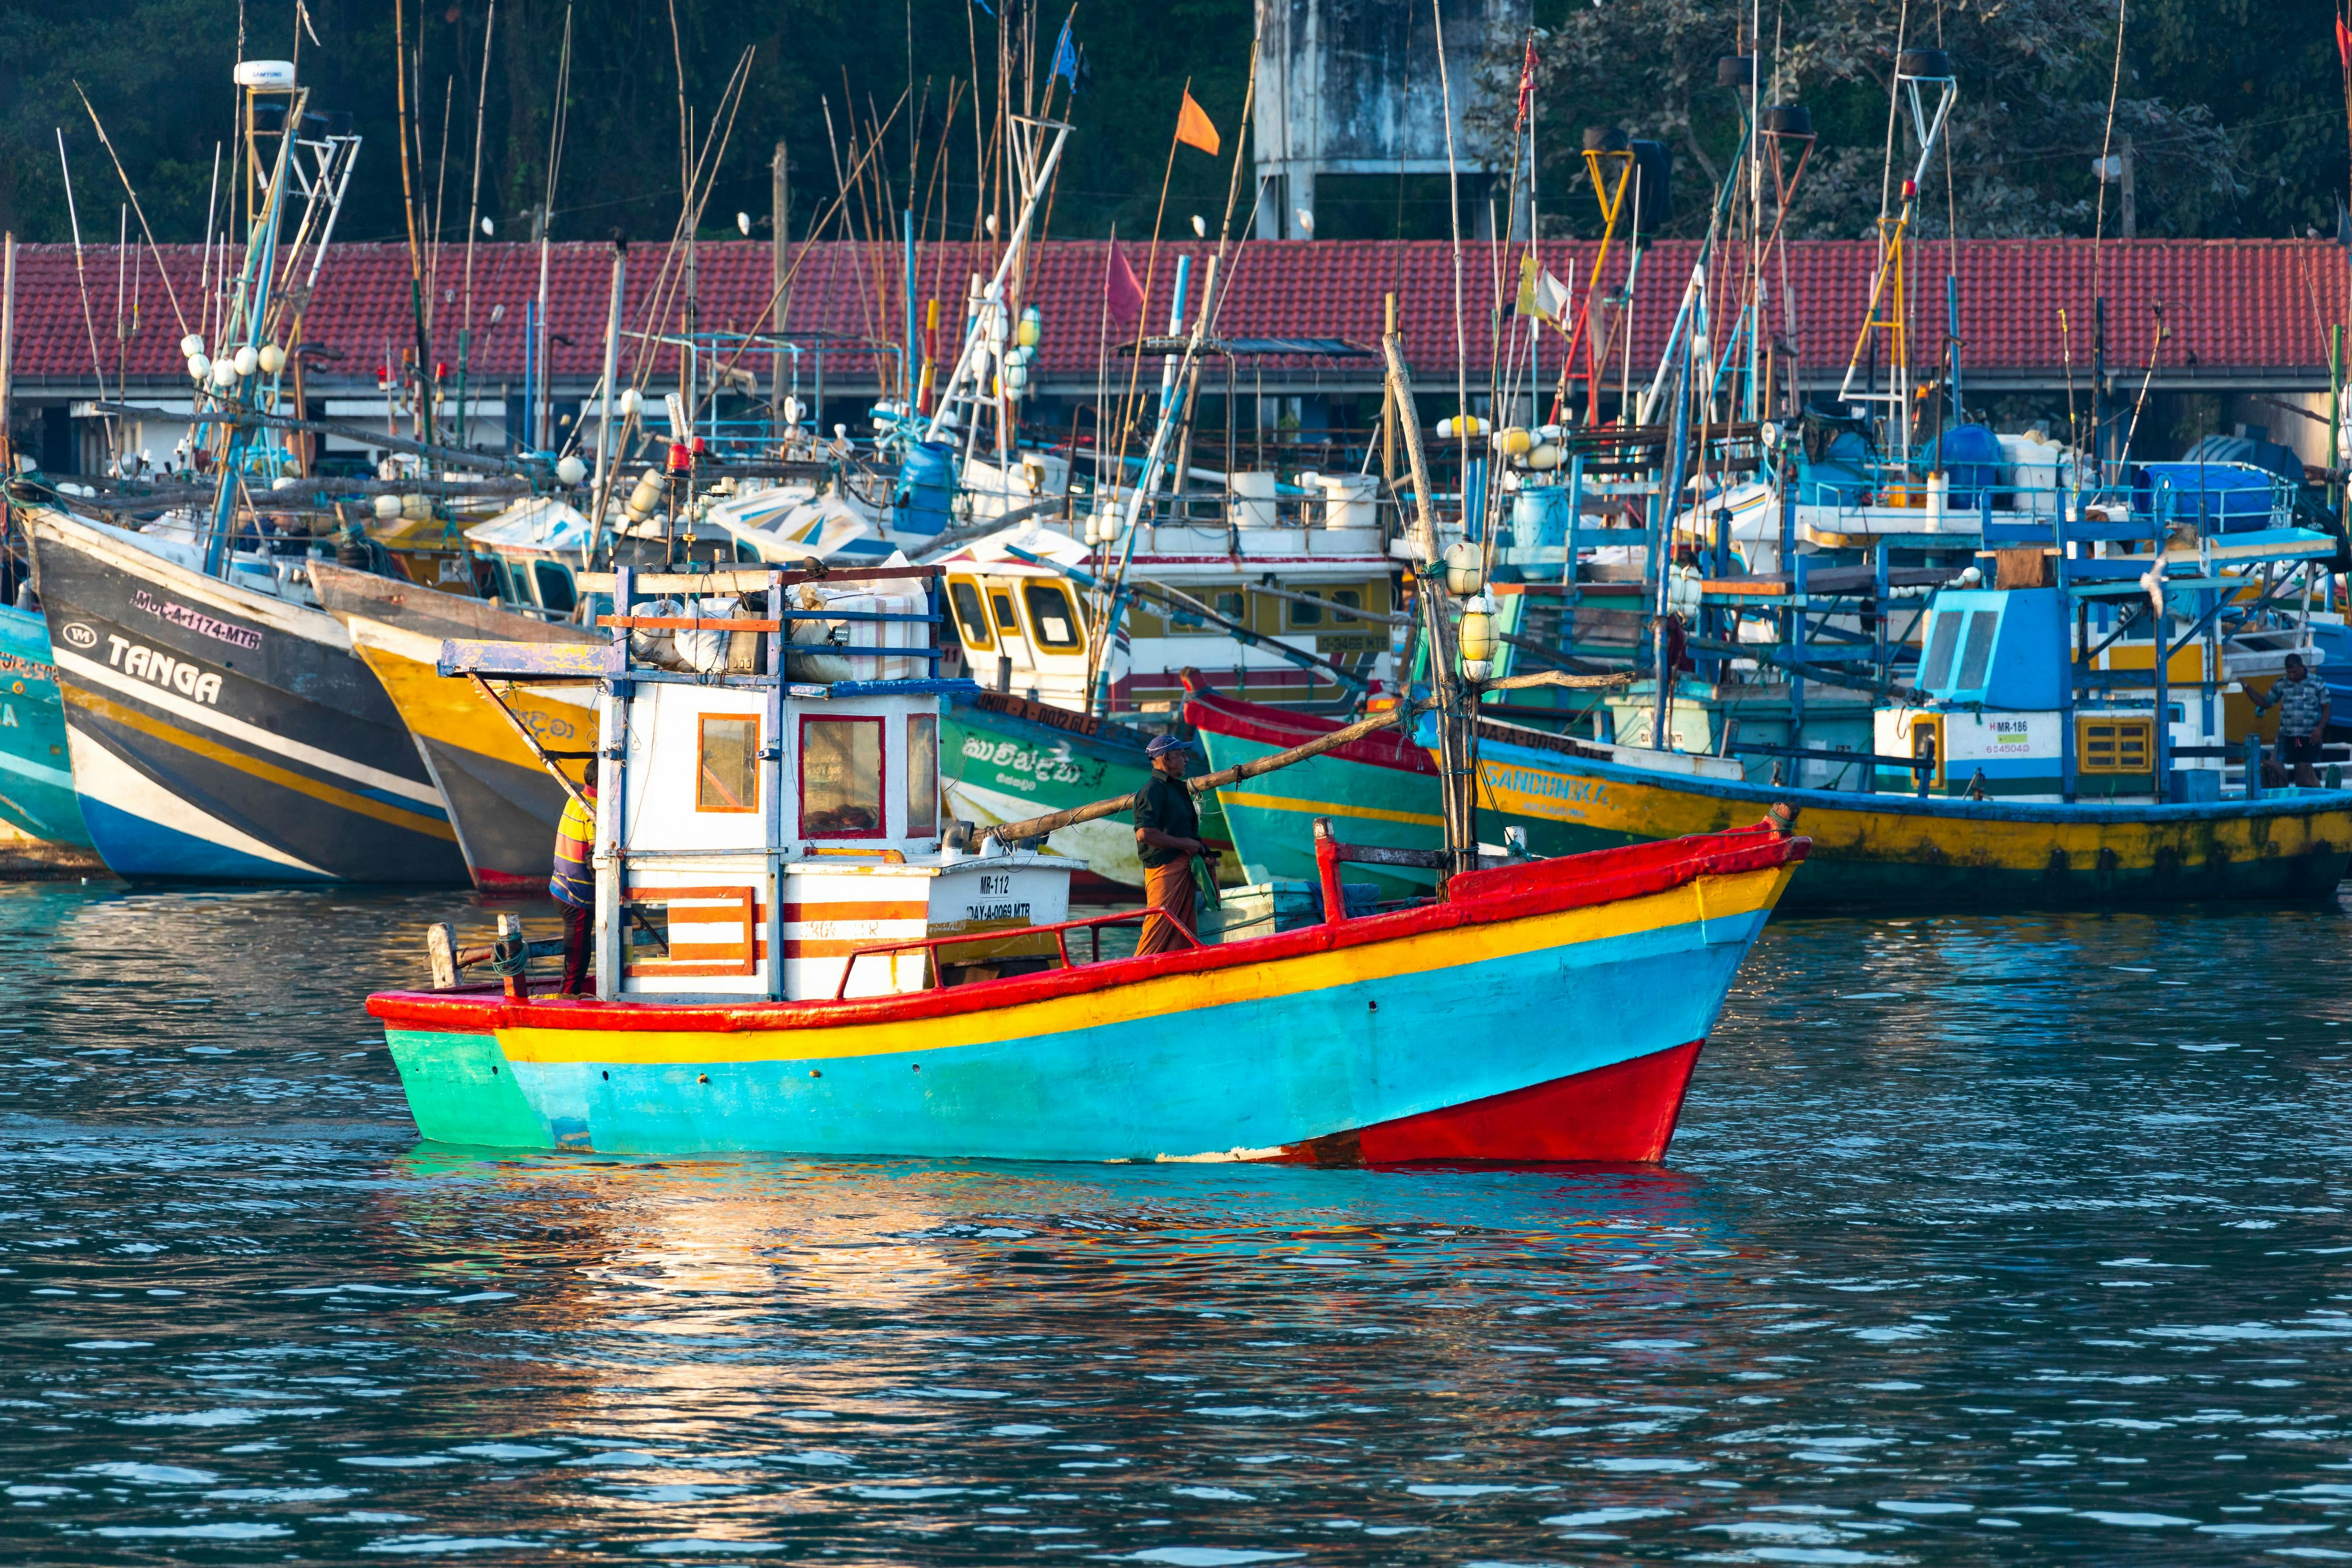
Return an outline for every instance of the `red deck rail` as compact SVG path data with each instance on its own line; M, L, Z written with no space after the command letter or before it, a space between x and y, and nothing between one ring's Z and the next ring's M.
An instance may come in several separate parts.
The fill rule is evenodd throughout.
M971 945L1022 935L1051 932L1055 936L1063 968L1077 967L1068 953L1067 932L1087 929L1090 936L1090 963L1100 963L1099 933L1101 927L1161 916L1196 949L1206 946L1187 925L1164 910L1149 907L1040 926L872 944L856 948L849 954L833 999L843 1000L856 960L863 956L919 949L929 951L947 946Z

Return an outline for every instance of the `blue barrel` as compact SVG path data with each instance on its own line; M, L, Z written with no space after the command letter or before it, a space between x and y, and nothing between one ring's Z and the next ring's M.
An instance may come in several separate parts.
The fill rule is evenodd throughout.
M911 534L937 533L949 526L955 479L953 444L921 441L908 447L902 459L898 496L897 531Z
M1512 512L1514 543L1520 548L1536 547L1560 548L1567 544L1570 513L1570 488L1564 485L1522 486L1514 498Z

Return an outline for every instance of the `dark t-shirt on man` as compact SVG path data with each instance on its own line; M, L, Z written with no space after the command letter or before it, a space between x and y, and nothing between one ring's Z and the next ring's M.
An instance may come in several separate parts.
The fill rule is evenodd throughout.
M1199 817L1192 795L1186 783L1156 773L1135 799L1133 816L1137 829L1152 829L1172 837L1198 840L1200 831ZM1147 843L1139 845L1139 857L1143 867L1155 870L1189 858L1189 852Z

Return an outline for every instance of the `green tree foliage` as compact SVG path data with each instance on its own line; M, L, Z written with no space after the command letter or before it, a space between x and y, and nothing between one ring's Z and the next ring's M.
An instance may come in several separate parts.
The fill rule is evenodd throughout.
M789 146L795 239L836 193L835 157L891 114L912 78L919 103L897 112L858 232L898 231L879 208L907 202L910 130L921 137L915 184L933 237L967 235L982 212L971 86L977 62L982 119L992 123L1003 76L1016 110L1042 89L1066 7L1027 9L1010 0L992 13L967 0L800 0L741 6L645 0L574 0L575 50L566 140L550 231L558 238L667 237L679 213L679 62L698 140L709 133L727 80L746 48L753 66L705 214L705 233L733 235L739 210L767 225L773 147ZM123 195L72 84L89 91L161 241L201 239L215 148L229 149L240 11L236 0L14 0L0 10L0 225L32 241L70 237L55 131L64 129L84 239L113 240ZM1245 89L1252 16L1249 0L1166 0L1143 26L1123 11L1082 8L1074 26L1092 78L1074 106L1059 86L1051 109L1075 124L1054 206L1054 234L1144 235L1151 223L1184 81L1227 136L1226 161L1180 149L1171 181L1167 233L1189 235L1193 212L1219 221ZM318 41L300 37L298 60L314 108L351 113L365 140L339 236L363 241L404 238L392 0L306 0ZM526 238L542 194L566 5L560 0L497 0L482 136L482 208L502 238ZM446 239L463 237L490 0L404 0L412 81L412 179ZM278 0L247 0L246 57L297 58L295 5Z
M908 133L922 142L912 182L929 235L963 236L983 214L971 78L987 119L1006 77L1016 109L1044 77L1066 9L959 0L789 0L743 6L650 0L573 0L576 57L551 231L559 238L668 235L678 213L679 72L701 136L744 49L753 64L706 214L705 233L731 235L739 210L765 225L773 146L789 145L795 238L835 193L835 158L914 85L919 102L893 121L882 178L853 225L872 234L908 198ZM1949 162L1930 170L1923 226L1978 235L2089 233L2114 53L2115 0L1782 0L1762 12L1765 57L1780 61L1777 97L1809 106L1822 140L1792 228L1816 236L1863 234L1877 211L1895 34L1951 49L1961 72ZM73 89L79 81L103 118L161 239L201 238L215 152L229 144L240 15L250 58L297 54L294 1L13 0L0 10L0 224L34 241L68 237L55 131L64 130L84 238L109 241L118 233L121 192ZM2140 233L2284 235L2332 227L2347 181L2346 120L2329 6L2317 0L2132 0L2116 126L2134 138ZM1148 8L1080 5L1074 30L1091 68L1087 92L1053 101L1076 125L1052 211L1053 235L1144 236L1153 221L1179 94L1186 81L1227 138L1224 159L1176 152L1163 233L1188 235L1192 214L1218 222L1236 148L1250 54L1252 0L1162 0ZM1714 72L1751 8L1701 0L1535 0L1542 42L1540 174L1547 226L1591 233L1594 210L1577 151L1586 124L1614 123L1675 146L1681 231L1703 227L1706 188L1732 153L1738 120ZM309 0L299 57L316 108L349 112L366 140L340 235L403 238L392 0ZM412 79L412 177L445 239L464 230L490 0L404 0ZM527 237L543 189L563 0L498 0L482 134L482 206L502 238ZM1489 69L1508 106L1519 41L1497 38Z
M1868 234L1888 179L1889 94L1896 43L1945 48L1954 58L1960 90L1945 144L1923 182L1920 233L1986 235L2090 234L2100 219L2099 187L2093 166L2103 147L2131 138L2140 235L2299 234L2306 224L2334 224L2335 196L2345 188L2344 102L2332 38L2332 8L2311 0L2133 0L2116 77L2116 0L1788 0L1760 11L1767 100L1804 104L1821 138L1790 221L1791 235L1840 238ZM1738 144L1740 124L1733 93L1717 85L1717 60L1738 49L1751 10L1696 0L1538 0L1537 19L1544 27L1539 153L1550 230L1594 234L1599 221L1580 154L1584 127L1610 123L1669 143L1677 158L1676 233L1697 234L1706 225L1706 196ZM1500 41L1490 71L1516 70L1513 43ZM2118 193L2107 190L2105 232L2116 232ZM1898 131L1892 179L1906 173L1906 140Z

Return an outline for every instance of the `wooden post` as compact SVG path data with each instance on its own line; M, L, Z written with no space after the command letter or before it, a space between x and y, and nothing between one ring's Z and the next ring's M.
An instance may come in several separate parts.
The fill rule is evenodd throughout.
M1340 878L1339 847L1330 819L1318 816L1313 821L1312 831L1324 909L1324 924L1336 925L1346 918L1344 890Z
M509 998L521 1000L529 998L527 972L504 976L504 992ZM520 940L523 934L520 916L509 913L499 915L499 935L502 945L509 938ZM527 971L528 951L526 947L523 961Z
M1412 534L1416 602L1422 611L1430 655L1430 673L1437 697L1440 768L1447 850L1457 871L1475 870L1475 788L1466 742L1467 718L1454 654L1454 643L1446 612L1438 553L1434 507L1413 392L1399 335L1391 333L1384 340L1391 403L1403 435L1415 492L1416 517Z
M427 946L435 990L446 990L455 988L457 978L453 927L448 923L436 923L427 928Z

